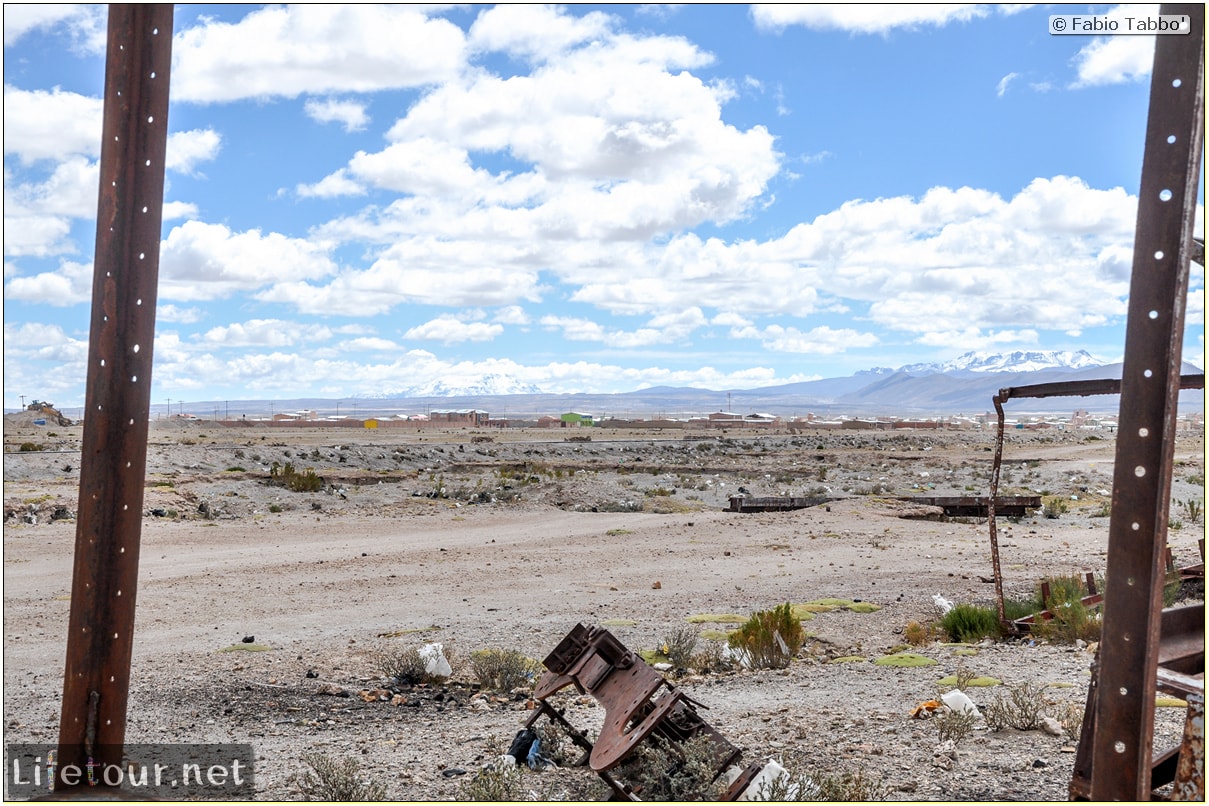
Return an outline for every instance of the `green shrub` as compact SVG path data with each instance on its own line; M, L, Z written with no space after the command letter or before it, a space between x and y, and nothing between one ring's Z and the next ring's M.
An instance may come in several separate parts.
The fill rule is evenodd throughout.
M19 452L35 452L44 450L45 446L31 442L23 442L19 447Z
M729 636L729 645L745 658L752 669L787 667L800 648L805 636L800 619L793 614L793 606L789 603L785 603L769 611L761 611L754 614L738 629Z
M523 773L520 767L496 763L481 768L474 776L459 787L457 800L469 802L514 802L526 800L522 784Z
M350 802L381 801L385 799L385 787L380 783L361 776L359 762L353 758L335 759L320 753L313 752L305 754L303 759L311 769L293 780L305 800L324 802Z
M661 647L661 652L676 669L685 669L689 668L699 637L696 629L690 626L682 626L674 629L664 636Z
M298 473L294 465L287 461L284 466L274 461L270 469L270 483L278 484L296 492L316 492L322 488L322 480L310 467L304 473Z
M500 692L510 692L514 689L532 685L541 667L538 662L515 650L493 649L481 650L471 653L470 660L471 669L482 688Z
M952 640L962 642L975 642L987 637L998 638L1001 633L997 612L995 609L966 604L958 604L942 617L941 626L948 634Z
M1062 497L1056 496L1052 496L1044 499L1042 509L1044 517L1051 519L1057 519L1068 511L1068 504Z

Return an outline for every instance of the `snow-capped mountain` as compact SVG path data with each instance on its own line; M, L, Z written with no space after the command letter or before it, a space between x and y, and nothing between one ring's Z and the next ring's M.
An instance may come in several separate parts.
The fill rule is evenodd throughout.
M1073 351L1016 351L1009 353L991 353L979 351L971 351L949 361L941 363L923 363L901 366L898 371L913 375L936 373L975 372L983 373L996 372L1029 372L1052 368L1079 369L1105 365L1103 361L1098 360L1083 350Z
M426 398L437 397L471 397L509 395L539 395L544 393L540 388L532 384L525 383L511 376L502 374L488 374L474 377L454 377L437 380L411 387L363 392L355 396L361 399Z
M533 384L525 383L509 375L488 374L474 378L461 378L435 381L409 388L402 396L409 397L458 397L504 395L543 394L542 390Z

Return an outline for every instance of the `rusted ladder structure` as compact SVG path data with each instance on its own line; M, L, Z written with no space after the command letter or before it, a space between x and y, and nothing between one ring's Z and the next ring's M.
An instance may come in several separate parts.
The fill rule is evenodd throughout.
M1192 30L1185 35L1155 36L1156 42L1135 236L1115 459L1102 633L1070 790L1073 800L1150 800L1156 787L1173 782L1173 798L1204 800L1204 604L1167 616L1162 607L1168 516L1189 265L1198 250L1193 238L1204 131L1204 4L1163 4L1160 14L1189 16ZM1184 740L1178 754L1153 752L1155 697L1160 688L1185 696L1190 706ZM1164 633L1192 635L1200 647L1163 645ZM1185 656L1178 670L1171 663L1176 653Z
M79 498L55 790L54 798L90 800L129 797L129 793L113 787L62 778L65 768L83 769L87 763L121 766L125 737L141 531L166 150L173 11L172 4L114 4L109 9L96 243Z

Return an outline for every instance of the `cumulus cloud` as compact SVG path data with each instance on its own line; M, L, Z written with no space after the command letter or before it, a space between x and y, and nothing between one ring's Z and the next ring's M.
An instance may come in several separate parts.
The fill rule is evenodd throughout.
M314 120L321 123L339 122L346 132L362 131L367 127L369 120L365 105L356 101L332 99L319 100L315 99L309 99L304 106L305 113Z
M103 102L99 99L55 88L50 91L38 90L28 91L4 84L4 154L14 156L25 163L41 160L61 161L75 155L99 157Z
M820 326L807 331L802 331L795 327L787 327L773 324L763 328L757 328L750 326L733 328L730 333L733 338L759 339L764 348L774 352L817 354L830 354L841 353L848 349L871 347L878 343L877 337L870 333L862 333L848 328L834 329L827 326Z
M224 298L238 292L247 292L277 283L286 283L323 278L335 272L337 268L329 255L330 246L313 240L290 238L277 233L262 234L258 229L235 233L224 225L189 221L171 230L161 247L160 276L160 297L182 301L194 301Z
M580 44L600 39L611 33L612 24L608 16L602 12L591 12L579 17L567 15L552 6L530 4L507 4L495 6L479 14L469 31L468 45L476 51L499 51L522 57L543 61Z
M230 347L281 347L304 343L311 343L327 341L333 336L332 329L322 325L303 325L292 321L272 319L257 319L245 322L212 328L202 336L202 340L210 345Z
M403 5L313 4L269 7L253 11L234 24L208 19L175 35L173 47L172 89L174 100L207 103L253 98L297 97L302 94L353 93L426 86L453 78L464 65L465 44L462 30L446 20L429 18L419 9Z
M182 308L172 304L162 304L157 306L157 322L164 323L189 324L199 322L202 318L201 309L196 307Z
M402 335L408 339L439 341L447 345L465 342L479 342L490 341L504 332L503 326L497 323L465 322L452 315L443 315L408 330Z
M987 4L865 4L839 5L816 4L755 4L750 8L757 28L777 30L793 25L799 25L818 30L836 30L867 34L884 34L896 28L912 29L927 26L941 27L951 22L963 22L986 16L991 10Z
M168 137L166 151L166 169L189 175L195 175L197 164L215 159L220 151L222 139L220 134L211 129L197 129L188 131L171 133Z
M1073 60L1077 73L1077 80L1071 85L1076 88L1137 81L1151 75L1156 36L1110 36L1096 38L1082 47ZM1159 8L1158 4L1132 4L1117 6L1109 10L1106 15L1124 24L1124 17L1158 14Z
M29 276L14 276L5 283L5 298L62 307L66 307L90 301L92 294L93 268L91 263L86 264L73 261L63 261L56 271L42 272Z
M73 50L87 54L104 54L107 37L107 7L95 5L11 3L4 6L4 43L6 47L15 44L24 36L34 31L42 31L65 27L71 39Z

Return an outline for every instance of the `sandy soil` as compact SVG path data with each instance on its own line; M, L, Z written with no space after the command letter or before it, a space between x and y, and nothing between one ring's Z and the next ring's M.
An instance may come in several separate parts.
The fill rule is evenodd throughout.
M576 623L604 624L632 649L653 649L692 615L737 613L830 597L877 603L877 612L826 611L805 625L811 636L789 670L686 675L675 682L708 708L702 715L753 760L775 757L798 769L864 771L894 800L1065 800L1074 758L1072 740L1038 731L975 731L952 748L940 748L935 726L908 717L912 707L939 694L938 681L960 667L1013 684L1043 685L1055 712L1085 702L1091 648L1018 641L964 648L937 642L913 648L939 665L902 669L828 661L844 656L877 657L902 644L905 625L937 619L933 595L984 605L993 602L987 524L978 519L910 520L896 494L985 495L993 435L920 433L703 434L591 431L591 442L566 441L568 431L422 432L221 429L211 424L153 423L146 492L128 742L250 742L256 746L259 798L298 798L288 778L302 770L306 751L356 757L393 800L458 799L474 771L508 743L528 716L526 697L479 693L465 664L448 685L410 694L411 707L363 701L356 692L391 686L375 663L379 652L440 640L457 660L483 648L512 648L542 659ZM4 741L55 741L57 735L73 544L81 429L7 422L4 460ZM1042 576L1104 570L1114 444L1109 434L1012 434L1002 492L1061 495L1070 509L1056 520L1036 515L999 525L1007 592L1023 598ZM1173 498L1203 500L1204 445L1200 434L1187 434L1178 441ZM831 505L783 513L739 514L723 509L740 487L754 495L830 495ZM582 799L602 794L586 770L558 769L525 776L540 797ZM325 489L300 493L269 483L274 462L319 474ZM1180 565L1195 563L1204 521L1185 519L1169 539ZM568 719L592 730L603 716L589 697L568 697ZM1182 710L1159 708L1159 737L1178 736ZM247 635L270 651L226 651ZM996 697L989 687L968 692L982 706ZM324 696L324 685L346 688L352 697ZM17 452L22 442L35 442L45 450Z

